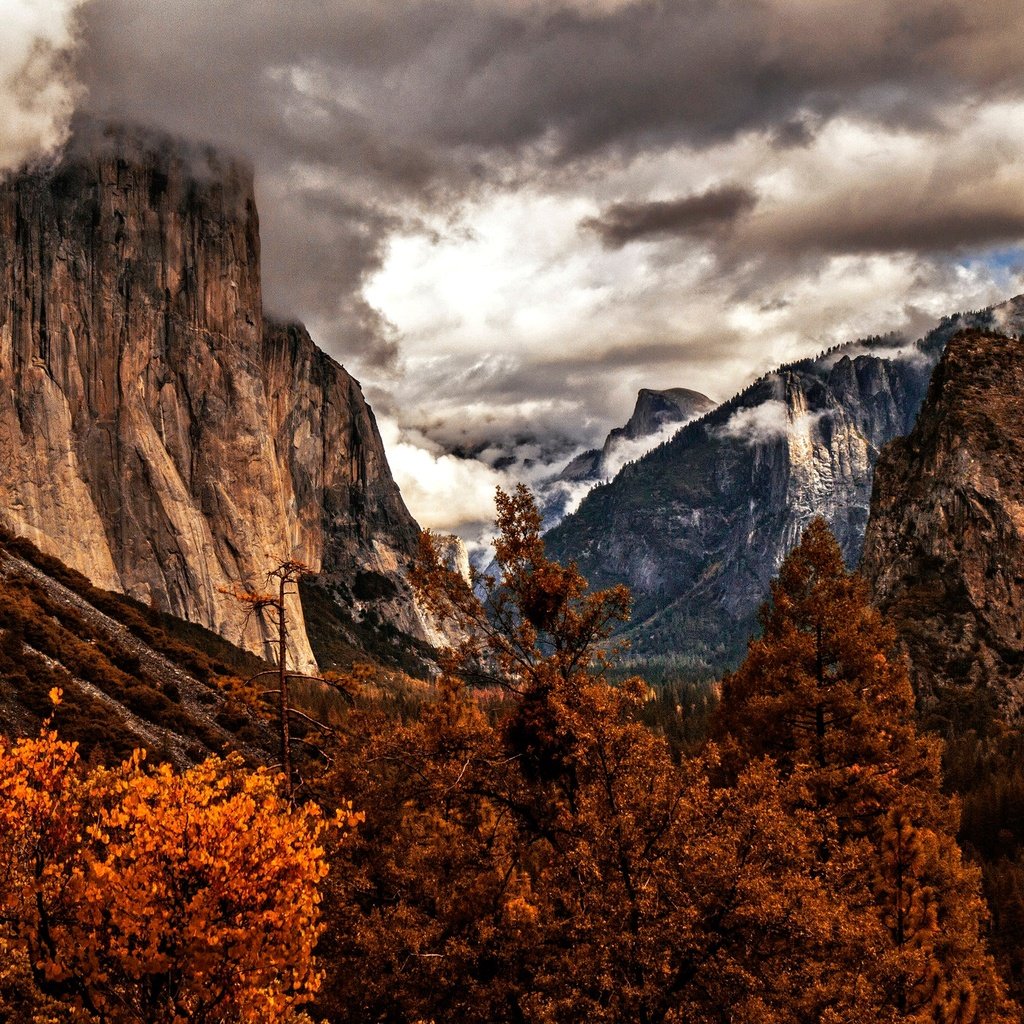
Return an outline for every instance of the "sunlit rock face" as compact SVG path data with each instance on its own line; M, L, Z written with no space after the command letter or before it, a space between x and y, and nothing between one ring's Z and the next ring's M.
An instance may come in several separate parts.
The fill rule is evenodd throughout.
M434 542L440 562L447 569L458 574L468 586L472 584L472 577L469 556L465 543L458 536L447 534L439 534L434 536Z
M192 149L146 133L85 125L58 164L9 179L0 192L0 520L96 582L195 622L260 653L269 653L266 623L250 617L224 589L262 586L268 570L288 558L349 577L361 569L394 578L394 610L401 627L416 632L418 618L400 572L414 552L417 529L391 477L377 429L356 381L315 347L302 327L265 322L262 307L258 218L250 169L209 150ZM314 663L299 601L293 597L288 610L295 628L293 658L306 667Z
M874 587L876 600L897 625L909 653L914 681L926 707L943 696L946 710L957 707L977 728L988 713L1015 711L1024 699L1024 428L1020 414L1024 397L1024 341L973 331L951 340L938 367L913 432L887 446L878 461L862 568ZM998 324L1019 333L1021 322Z
M813 517L824 516L837 536L849 566L857 565L862 551L876 461L882 445L912 429L932 371L948 339L964 326L989 324L1018 315L1024 306L1017 299L996 309L950 317L923 340L911 344L895 336L858 341L778 369L705 416L589 494L578 509L547 536L556 556L575 559L592 584L628 583L636 604L628 633L636 655L671 655L690 665L694 672L718 673L736 663L756 623L756 612L783 557Z

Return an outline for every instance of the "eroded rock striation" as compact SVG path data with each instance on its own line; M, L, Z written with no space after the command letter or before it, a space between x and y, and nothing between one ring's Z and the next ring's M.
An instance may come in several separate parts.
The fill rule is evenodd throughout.
M1024 341L992 333L971 331L952 338L936 370L914 431L886 447L878 460L862 569L873 585L877 602L896 623L909 652L915 684L924 704L975 717L972 726L997 710L1012 711L1024 698L1024 419Z
M346 603L344 618L360 621L365 609L352 590L359 573L380 577L389 594L383 614L397 630L422 638L425 632L400 571L414 552L417 528L392 480L375 422L355 379L316 347L302 327L265 321L262 307L259 230L251 170L237 161L145 133L84 126L56 166L18 175L0 188L0 521L108 589L117 590L206 627L257 652L268 653L266 627L222 590L237 585L260 588L269 568L293 558L322 571L332 601ZM299 664L314 664L298 598L290 606Z

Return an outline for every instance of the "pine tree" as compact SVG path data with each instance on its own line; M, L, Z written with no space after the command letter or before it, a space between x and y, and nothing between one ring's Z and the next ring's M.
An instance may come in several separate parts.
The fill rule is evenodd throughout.
M418 580L422 598L464 625L476 674L484 673L505 698L496 721L480 715L469 688L449 679L418 721L404 725L352 715L335 753L335 785L367 811L368 828L346 846L331 902L329 1008L335 1020L457 1020L471 1024L500 1021L712 1024L727 1019L752 1024L855 1021L854 989L834 965L864 962L873 950L816 873L816 819L788 811L776 769L762 760L746 765L730 786L714 785L715 753L676 765L666 744L636 720L648 689L638 678L613 686L606 677L607 640L629 608L625 588L591 593L574 565L562 566L546 558L533 498L522 489L499 498L497 558L502 575L488 584L485 604L433 558L428 536ZM372 978L357 968L372 962Z
M915 730L913 696L906 667L895 646L895 635L868 601L865 581L845 569L839 547L822 519L813 521L781 567L761 616L763 634L751 642L745 662L724 684L718 729L734 770L754 757L771 756L788 781L790 807L820 816L818 851L821 872L853 908L863 908L865 927L876 929L882 945L870 975L880 1014L889 1013L892 1019L964 1024L1014 1019L1001 982L981 937L987 918L977 870L964 863L955 840L959 809L941 790L941 744Z

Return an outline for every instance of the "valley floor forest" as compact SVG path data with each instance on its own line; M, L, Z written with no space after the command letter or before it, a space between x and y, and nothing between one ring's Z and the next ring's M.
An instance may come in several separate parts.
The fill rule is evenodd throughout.
M432 684L385 685L368 667L329 680L333 701L296 691L295 779L232 752L176 766L155 751L130 753L71 714L52 662L36 654L49 616L24 593L5 595L0 645L6 673L20 662L26 688L40 687L38 732L0 742L0 1020L28 1024L275 1024L279 1022L626 1022L674 1024L973 1024L1019 1021L1024 900L1021 737L1011 726L980 731L968 720L938 736L942 695L916 702L895 632L869 603L863 579L848 571L824 520L814 520L781 566L744 663L710 695L624 676L613 634L630 610L626 587L591 592L577 569L545 555L540 516L527 490L498 494L497 577L485 580L482 601L442 559L426 533L414 579L421 599L463 639ZM260 699L227 675L216 679L252 710Z

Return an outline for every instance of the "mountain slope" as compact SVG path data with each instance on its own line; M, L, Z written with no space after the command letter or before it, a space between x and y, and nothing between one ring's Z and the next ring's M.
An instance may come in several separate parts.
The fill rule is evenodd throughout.
M689 661L694 672L717 673L736 664L776 568L812 517L823 514L834 530L849 565L859 561L867 518L875 461L883 444L911 430L933 369L947 340L964 326L1020 322L1024 316L1024 298L990 310L948 318L924 339L911 345L894 336L854 342L818 356L781 367L699 420L687 425L672 439L591 492L577 511L547 535L549 546L560 559L575 559L593 585L627 582L635 596L634 619L627 633L638 656L675 655Z
M968 716L1017 709L1024 698L1024 426L1020 417L1024 395L1024 342L996 334L972 332L956 336L945 349L913 432L887 446L878 460L862 569L873 584L877 603L898 626L909 652L916 688L925 705L942 705L941 713Z
M21 539L0 533L0 734L30 736L53 710L48 691L57 686L64 694L55 718L64 738L78 742L84 756L116 761L138 746L179 765L200 760L211 752L237 751L253 764L273 760L275 734L264 719L222 686L229 677L250 677L266 665L202 629L145 608L120 595L96 589L85 578Z
M324 571L324 597L356 631L364 610L351 588L361 572L386 580L391 596L380 613L392 629L384 648L403 635L422 642L429 634L401 574L419 532L391 477L372 413L347 371L318 351L302 328L263 321L258 222L250 170L209 150L192 149L148 133L84 124L57 166L15 177L0 187L0 461L0 521L97 583L209 628L259 654L270 654L266 628L224 591L238 584L260 590L267 570L290 558ZM287 609L294 627L293 661L309 667L315 662L297 597Z

